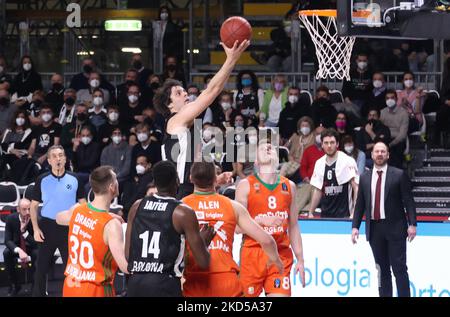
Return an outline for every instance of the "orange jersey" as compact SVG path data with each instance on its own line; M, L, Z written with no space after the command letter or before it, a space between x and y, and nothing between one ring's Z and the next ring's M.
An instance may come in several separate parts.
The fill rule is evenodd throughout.
M109 248L105 243L103 237L105 225L113 218L109 213L95 209L89 204L82 204L74 209L69 225L69 254L68 261L65 272L64 296L94 296L100 293L106 296L114 296L113 287L114 276L118 268ZM97 292L95 287L104 289L102 292Z
M264 184L258 177L257 175L252 175L247 177L250 186L247 204L247 208L252 218L256 219L260 217L275 216L285 219L280 227L268 227L262 226L265 231L273 236L279 248L289 248L290 242L287 232L289 223L289 216L292 197L290 184L288 179L282 176L279 176L278 182L273 185ZM244 247L252 247L259 246L258 242L248 236L244 236Z
M200 269L196 264L189 247L187 249L187 255L185 263L185 276L196 273L210 273L233 272L239 272L238 267L232 256L232 249L234 238L234 234L236 226L236 221L234 209L229 198L215 193L210 194L194 193L182 199L185 204L191 207L195 212L200 225L205 224L214 227L216 234L211 242L209 246L210 256L210 266L207 271Z

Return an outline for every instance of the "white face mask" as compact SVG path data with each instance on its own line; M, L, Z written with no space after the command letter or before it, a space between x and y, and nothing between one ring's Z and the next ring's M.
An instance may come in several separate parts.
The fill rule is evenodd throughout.
M23 64L23 68L26 72L27 71L31 70L32 66L32 64L30 63L25 63Z
M203 138L205 142L209 142L212 138L212 131L208 129L207 129L203 131Z
M396 103L395 99L387 99L386 102L387 107L391 108L395 107Z
M321 143L321 136L320 135L316 135L315 140L316 144L320 145Z
M367 67L368 63L366 62L358 62L357 64L359 69L363 70L364 69Z
M20 117L18 117L17 119L16 117L16 122L17 126L23 126L25 122L25 119Z
M135 95L130 95L129 94L128 99L130 103L136 103L134 102L138 101L138 97Z
M292 104L296 103L298 101L298 97L294 95L290 95L288 98L288 101Z
M253 144L251 145L257 144L258 138L257 136L249 136L249 144Z
M108 116L110 120L114 122L118 120L119 116L120 115L116 112L110 112Z
M308 127L301 127L301 128L300 130L303 135L308 135L311 131L312 130Z
M231 108L231 104L228 102L222 102L221 104L223 111L226 111L230 109Z
M351 154L354 148L354 146L352 145L350 146L345 146L344 149L347 154Z
M96 88L99 87L100 83L99 80L95 79L94 79L90 81L90 85L92 88Z
M262 113L260 113L259 117L260 121L265 121L266 117L266 115L263 111Z
M148 135L145 133L138 133L137 136L138 141L140 142L144 142L148 140Z
M81 141L83 144L88 145L91 141L92 139L89 137L83 137L82 136Z
M101 97L94 97L93 99L93 103L95 106L99 106L103 104L103 98Z
M122 137L120 136L114 136L113 135L112 140L115 144L119 144L122 140Z
M42 120L45 122L49 122L52 118L52 115L48 114L43 114L42 116Z
M187 97L189 98L189 102L192 102L196 100L197 98L197 96L193 94L191 94Z
M374 80L373 83L374 88L381 88L383 86L383 82L380 80Z
M141 165L136 165L136 171L138 175L141 175L145 173L145 167Z
M405 79L404 84L406 88L410 88L413 87L414 83L414 81L412 80L406 80Z
M166 21L168 18L168 13L163 12L160 16L161 20Z

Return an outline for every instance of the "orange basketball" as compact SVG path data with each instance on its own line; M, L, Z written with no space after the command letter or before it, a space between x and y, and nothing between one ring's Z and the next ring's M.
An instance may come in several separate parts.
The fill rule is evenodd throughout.
M245 40L250 40L252 35L252 29L250 23L245 19L241 17L237 16L233 16L224 21L221 27L220 32L220 36L221 40L226 46L232 48L236 39L240 43Z

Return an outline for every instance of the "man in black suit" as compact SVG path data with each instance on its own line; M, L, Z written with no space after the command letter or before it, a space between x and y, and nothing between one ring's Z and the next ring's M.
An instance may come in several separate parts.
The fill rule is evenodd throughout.
M21 287L18 282L15 268L18 258L22 264L31 261L32 265L31 269L34 271L38 248L33 236L34 233L30 219L30 201L27 199L20 199L17 212L8 216L6 220L5 233L5 243L6 247L3 253L6 269L9 276L10 284L8 296L15 296L20 291Z
M399 297L410 297L409 280L406 263L406 238L411 242L416 235L416 210L411 191L410 181L407 175L403 170L387 165L389 158L389 148L384 142L377 142L372 151L372 158L374 162L374 168L360 176L359 188L352 225L352 240L354 244L359 236L359 229L363 216L366 215L366 237L370 244L375 260L379 278L379 297L392 297L392 289L391 266L395 277Z

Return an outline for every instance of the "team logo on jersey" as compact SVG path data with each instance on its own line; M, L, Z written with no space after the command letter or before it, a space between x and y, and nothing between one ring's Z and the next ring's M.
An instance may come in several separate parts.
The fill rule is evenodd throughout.
M254 183L254 188L256 192L259 192L260 188L260 184L258 183Z
M72 231L74 235L78 235L80 228L80 226L78 225L73 225L73 229Z
M282 191L284 192L288 192L288 188L286 184L287 183L282 183Z
M67 184L66 187L69 191L70 190L72 189L72 185L71 184Z
M252 295L253 293L254 295L254 287L249 287L248 290L248 294Z
M281 284L281 282L279 278L276 278L274 281L274 288L280 288Z
M195 211L198 221L199 220L205 219L205 216L203 211Z

